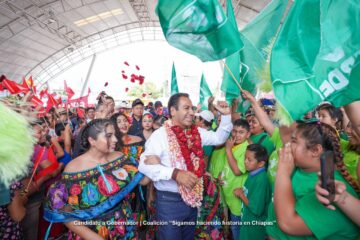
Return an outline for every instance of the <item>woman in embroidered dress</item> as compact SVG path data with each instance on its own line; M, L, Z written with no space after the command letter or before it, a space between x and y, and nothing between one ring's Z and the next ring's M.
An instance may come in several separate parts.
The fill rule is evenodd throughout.
M131 125L129 119L125 114L121 113L115 113L111 118L115 128L115 136L117 137L118 141L115 149L122 152L125 156L127 156L132 163L137 166L139 161L140 156L144 149L145 141L140 137L128 134ZM147 194L146 187L139 187L133 190L130 195L130 200L131 208L134 214L134 217L138 223L145 220L146 212L146 200L145 198ZM144 227L140 229L140 225L138 225L137 233L139 231L140 238L143 239L145 235L145 229Z
M125 114L121 113L116 113L111 117L111 121L113 122L115 129L115 136L117 137L118 141L116 144L116 148L115 149L122 152L126 155L129 156L130 160L137 164L138 164L139 158L142 152L143 152L145 141L143 141L140 137L128 134L129 129L131 124L130 123L129 119Z
M62 179L51 186L48 192L44 215L45 219L51 222L64 222L69 230L69 239L136 239L137 235L135 231L131 207L127 198L128 193L138 184L144 184L148 183L148 179L143 177L135 165L120 152L114 152L117 143L114 127L111 121L104 119L96 119L86 125L82 134L81 141L81 145L87 150L84 154L73 160L67 165L62 175Z

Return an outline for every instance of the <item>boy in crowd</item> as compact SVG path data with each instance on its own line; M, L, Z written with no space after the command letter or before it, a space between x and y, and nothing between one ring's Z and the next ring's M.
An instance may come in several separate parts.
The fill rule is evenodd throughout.
M223 169L221 175L222 175L223 185L222 187L226 204L230 211L230 220L234 223L231 226L231 230L233 235L233 239L239 239L240 228L241 220L241 209L242 203L240 199L234 195L234 190L239 187L243 187L247 178L247 175L245 167L245 155L246 149L249 144L247 140L250 135L250 127L247 121L243 119L236 119L233 124L233 129L231 133L231 137L227 141L225 147L224 155L225 160Z
M245 163L246 171L250 172L243 188L238 188L234 190L234 194L243 202L241 217L242 222L239 239L265 239L266 232L264 222L267 217L268 206L271 200L271 187L265 168L268 158L267 150L259 144L252 144L247 147L245 158Z

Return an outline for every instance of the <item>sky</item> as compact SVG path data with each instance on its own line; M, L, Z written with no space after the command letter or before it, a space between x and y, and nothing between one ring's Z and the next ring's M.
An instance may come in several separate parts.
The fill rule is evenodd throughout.
M95 60L88 84L91 90L90 103L94 103L97 95L100 91L104 91L118 101L128 99L124 88L130 88L138 84L129 81L131 72L145 76L145 82L154 82L159 88L164 85L166 81L171 81L171 76L172 64L174 61L176 69L179 91L189 93L191 99L194 105L198 104L201 75L204 72L207 83L214 95L215 90L220 87L223 71L222 63L218 61L203 63L196 57L179 50L171 46L165 41L145 41L118 47L103 53L98 54ZM63 89L65 79L67 81L67 85L73 89L76 94L73 98L77 98L80 94L84 82L92 59L87 59L64 72L50 81L50 90ZM126 81L122 77L123 70L129 77ZM135 65L139 65L140 71L135 69ZM104 86L105 82L108 82L108 87ZM125 60L130 66L124 64ZM85 94L88 92L86 86ZM218 96L220 99L220 94L218 91ZM165 103L166 99L161 99Z

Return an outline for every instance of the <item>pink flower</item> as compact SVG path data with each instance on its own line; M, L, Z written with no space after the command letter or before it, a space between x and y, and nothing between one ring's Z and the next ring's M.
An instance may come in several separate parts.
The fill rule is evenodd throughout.
M111 188L112 189L108 189L107 185L106 185L105 181L101 175L98 179L98 187L99 191L102 195L109 196L113 195L120 190L120 189L116 182L111 175L107 174L105 174L106 179L109 184L110 184Z
M82 190L80 185L78 184L73 184L71 188L70 189L70 193L71 195L75 195L76 196L80 194Z

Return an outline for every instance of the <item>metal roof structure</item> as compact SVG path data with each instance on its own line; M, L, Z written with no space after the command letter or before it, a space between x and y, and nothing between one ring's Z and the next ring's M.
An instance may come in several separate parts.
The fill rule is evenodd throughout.
M32 75L35 82L40 87L70 67L90 57L94 54L106 51L115 47L141 41L165 41L155 11L157 0L0 0L0 75L4 74L7 78L17 81L21 81L22 77ZM232 2L240 29L250 22L271 0L233 0ZM222 5L227 0L221 0Z

